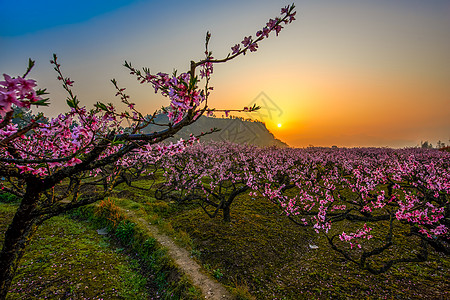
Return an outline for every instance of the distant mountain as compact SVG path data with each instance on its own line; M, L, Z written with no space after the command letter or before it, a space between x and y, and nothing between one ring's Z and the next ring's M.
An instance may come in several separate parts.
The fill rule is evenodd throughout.
M174 137L168 140L175 141L181 139L179 138L187 139L191 133L197 135L203 132L210 132L212 128L222 129L220 131L201 137L200 141L228 141L241 144L250 144L260 146L267 146L288 147L288 145L275 137L266 127L264 123L257 121L244 120L240 118L218 118L201 116L196 122L180 130ZM149 125L141 131L144 133L149 133L161 130L165 128L157 125ZM164 114L160 114L156 116L155 123L168 123L168 117Z

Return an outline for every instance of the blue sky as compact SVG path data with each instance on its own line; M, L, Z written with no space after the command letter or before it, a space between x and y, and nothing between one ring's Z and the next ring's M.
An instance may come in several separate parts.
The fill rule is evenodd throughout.
M2 9L1 36L19 36L66 25L87 22L94 18L130 5L139 2L139 0L132 1L128 0L116 0L112 1L104 0L97 0L91 1L87 0L67 1L58 1L49 0L45 1L1 1Z
M450 1L388 0L369 1L365 0L318 0L296 2L298 14L297 20L285 28L278 37L273 36L261 43L258 51L223 65L216 66L212 81L215 90L211 97L211 105L220 108L239 108L250 104L262 91L284 111L281 117L263 120L278 137L294 146L332 146L413 146L424 140L449 142L450 132ZM30 76L50 91L51 105L45 112L52 115L66 110L64 92L55 79L56 75L48 62L54 52L59 55L65 74L75 81L74 89L83 103L89 106L98 101L117 103L114 90L109 80L115 78L125 87L141 110L149 113L168 103L165 99L153 93L151 87L140 86L122 66L125 59L137 66L148 67L154 72L187 71L190 60L200 60L203 55L204 36L207 30L212 32L211 48L216 58L224 57L233 45L240 42L244 36L253 35L289 1L249 0L213 1L71 1L0 1L0 72L15 76L23 74L28 58L36 59L37 64Z

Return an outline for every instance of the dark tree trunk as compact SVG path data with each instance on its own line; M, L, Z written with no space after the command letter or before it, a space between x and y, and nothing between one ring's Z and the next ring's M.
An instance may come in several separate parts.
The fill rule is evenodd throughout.
M0 253L0 300L4 300L9 290L17 268L27 246L30 242L39 225L39 217L31 216L36 206L39 199L39 193L27 193L24 197L13 219L6 232L2 250Z
M226 222L231 222L230 210L230 206L225 206L222 208L223 214L223 220Z
M226 222L231 222L230 209L230 207L235 198L239 195L247 191L249 188L249 187L245 185L238 188L233 190L233 191L228 197L228 198L222 205L223 216L223 220Z

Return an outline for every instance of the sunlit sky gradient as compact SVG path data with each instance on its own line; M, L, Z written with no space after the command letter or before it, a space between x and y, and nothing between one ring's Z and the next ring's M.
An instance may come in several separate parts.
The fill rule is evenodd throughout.
M279 138L292 146L381 146L398 147L415 146L426 139L436 145L437 140L450 144L450 0L379 0L375 1L353 0L296 1L297 20L285 28L278 37L273 36L261 43L258 51L222 65L216 65L212 81L215 89L210 99L210 106L220 108L241 108L250 104L263 92L280 110L264 119L268 128ZM154 94L151 86L142 86L121 66L125 59L137 66L148 67L154 72L187 71L190 59L198 60L203 57L204 37L207 30L212 32L211 49L216 58L224 57L233 45L242 41L244 36L253 35L272 17L278 16L282 7L291 3L284 1L194 1L86 1L0 1L0 72L16 76L24 73L28 58L36 59L37 65L30 77L36 79L41 87L47 87L51 94L51 107L45 110L50 116L65 111L65 95L49 62L53 52L60 57L65 74L75 81L75 91L83 103L89 106L98 101L119 103L114 97L115 91L109 80L115 77L121 86L125 86L140 110L149 113L168 103L166 98Z

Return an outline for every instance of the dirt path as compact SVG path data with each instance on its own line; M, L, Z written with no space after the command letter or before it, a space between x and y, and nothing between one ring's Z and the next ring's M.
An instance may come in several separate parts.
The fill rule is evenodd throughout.
M206 299L233 299L230 293L218 282L201 272L201 266L191 258L189 253L186 249L182 248L175 244L171 238L160 232L158 228L154 225L150 225L146 220L137 216L131 211L124 212L135 222L138 223L152 235L158 242L168 249L168 252L177 265L191 280L194 285L201 289L202 293Z

